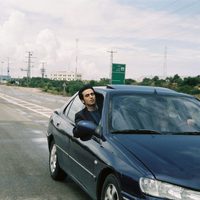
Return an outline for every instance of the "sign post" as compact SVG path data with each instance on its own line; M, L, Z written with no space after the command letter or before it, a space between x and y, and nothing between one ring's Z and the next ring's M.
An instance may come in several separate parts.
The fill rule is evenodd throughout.
M123 64L112 63L112 74L111 83L114 84L125 84L125 76L126 66L127 65Z
M65 82L64 82L62 86L63 86L63 96L66 96L66 86L67 86Z

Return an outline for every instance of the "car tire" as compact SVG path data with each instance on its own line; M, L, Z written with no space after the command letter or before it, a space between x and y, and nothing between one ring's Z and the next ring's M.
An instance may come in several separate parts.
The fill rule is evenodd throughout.
M109 175L108 175L104 182L103 187L101 194L101 200L122 200L121 194L121 190L119 182L115 175L111 174Z
M66 176L65 172L60 168L57 155L57 149L56 145L54 141L52 141L50 146L49 161L49 169L51 177L55 180L64 180Z

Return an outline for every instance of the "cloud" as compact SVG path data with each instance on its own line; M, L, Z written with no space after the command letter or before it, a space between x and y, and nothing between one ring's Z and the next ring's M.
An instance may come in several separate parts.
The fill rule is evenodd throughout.
M168 47L167 57L169 74L187 72L189 66L193 66L200 61L199 54L199 46L200 18L197 14L193 19L191 15L180 15L177 13L170 13L165 10L158 10L148 9L144 7L135 6L134 1L126 4L119 0L78 0L74 1L68 0L45 0L41 1L11 0L3 1L0 10L1 14L0 23L0 54L4 60L9 56L12 63L11 75L16 76L21 76L25 75L19 68L26 68L27 55L27 51L33 51L33 75L40 75L41 62L45 62L48 74L54 70L66 70L74 71L76 64L76 55L78 58L78 71L83 74L84 79L93 79L105 77L109 77L110 57L109 50L113 49L118 52L114 56L114 62L123 63L127 64L127 78L135 78L144 75L162 75L163 71L164 55L164 47ZM197 68L194 67L192 74L198 73Z
M0 47L1 54L10 53L12 53L15 48L16 50L17 45L21 43L23 40L25 35L24 31L25 33L24 27L26 27L26 22L24 14L21 13L17 11L13 13L12 13L8 19L0 27L0 43L1 49Z
M35 49L42 59L48 60L55 63L58 56L58 51L60 47L60 45L55 34L50 30L49 29L45 29L41 31L40 31L37 36L35 45L36 47L36 49Z

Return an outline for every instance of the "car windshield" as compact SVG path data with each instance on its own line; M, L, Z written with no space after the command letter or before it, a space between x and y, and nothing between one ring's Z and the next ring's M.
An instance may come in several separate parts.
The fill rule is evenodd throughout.
M110 128L112 133L125 133L134 134L147 133L184 134L196 134L200 133L200 104L197 99L185 96L178 96L160 95L156 94L152 95L114 95L111 100L111 110L109 120L110 118Z

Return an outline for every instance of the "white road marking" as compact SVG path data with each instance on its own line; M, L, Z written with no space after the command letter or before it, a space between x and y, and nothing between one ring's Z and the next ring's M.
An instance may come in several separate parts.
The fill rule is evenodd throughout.
M38 143L47 143L47 138L33 138L32 141Z
M2 93L0 93L0 98L1 98L7 101L8 102L16 105L27 109L31 111L39 114L48 118L50 117L53 111L53 110L46 107L41 106L30 102L25 101L21 99L16 98Z

